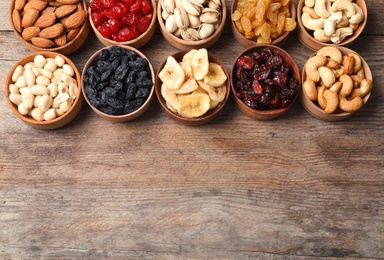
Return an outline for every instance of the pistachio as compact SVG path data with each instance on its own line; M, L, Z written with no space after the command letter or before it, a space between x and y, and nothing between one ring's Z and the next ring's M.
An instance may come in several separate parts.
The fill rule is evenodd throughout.
M176 5L174 0L163 0L162 3L162 9L167 15L168 13L168 16L174 13L174 12Z
M203 23L218 23L220 19L220 13L219 11L208 7L209 8L204 8L201 15L200 16L200 21Z
M198 41L199 39L198 31L195 29L191 28L187 28L183 30L182 29L181 36L184 40L194 41Z
M188 15L184 9L180 7L176 7L174 11L175 21L178 27L184 29L188 27L189 25Z
M206 39L210 37L214 32L215 30L215 25L213 24L203 23L199 26L198 30L198 34L200 39Z
M222 7L220 0L209 0L208 5L208 7L219 11L221 10L221 5Z
M192 28L198 28L200 26L201 22L198 16L194 16L189 14L188 16L189 20L189 26Z
M182 0L181 3L181 7L183 7L185 11L189 14L196 16L198 16L201 14L203 7L197 0Z
M173 14L171 14L165 22L165 26L167 31L171 33L174 33L177 29L178 27L176 23L175 22L175 15Z

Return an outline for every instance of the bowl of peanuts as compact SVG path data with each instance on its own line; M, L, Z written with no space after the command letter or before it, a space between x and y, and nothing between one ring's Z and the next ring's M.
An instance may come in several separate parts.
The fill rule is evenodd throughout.
M289 36L291 31L295 29L297 25L296 20L296 8L293 0L281 0L277 1L261 0L252 1L244 0L234 0L231 9L231 26L232 32L236 40L242 45L246 47L254 46L260 44L272 44L278 46L284 45Z
M358 54L352 50L345 47L326 46L320 49L311 56L306 62L302 69L302 90L300 94L300 100L303 106L310 114L319 119L326 121L337 121L344 120L363 107L370 97L373 85L373 78L369 67L365 60Z
M89 33L90 27L88 17L87 5L86 0L62 0L54 1L36 0L30 1L12 0L10 6L10 21L14 32L21 42L32 52L49 51L60 53L66 55L72 53L81 47L85 41Z
M327 0L300 0L297 9L297 16L298 26L296 31L299 38L302 43L309 48L315 51L323 47L332 45L348 47L357 39L365 27L367 20L367 8L364 0L339 0L335 1Z
M6 99L11 109L18 118L28 125L37 129L48 130L60 128L69 123L75 118L80 111L84 102L81 88L78 84L80 81L80 74L74 63L68 58L60 53L50 52L35 52L24 57L14 64L9 72L6 80L5 89Z

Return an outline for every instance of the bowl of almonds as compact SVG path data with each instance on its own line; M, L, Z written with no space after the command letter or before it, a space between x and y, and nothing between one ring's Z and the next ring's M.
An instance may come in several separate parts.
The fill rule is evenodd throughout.
M293 0L280 0L276 1L262 0L251 1L245 0L234 0L231 9L231 26L232 32L236 40L242 45L246 47L254 46L260 44L272 44L278 46L283 45L288 38L290 34L296 27L296 8Z
M85 0L59 0L55 1L35 0L12 0L10 6L10 15L11 25L16 35L25 45L28 49L34 52L43 51L49 51L56 52L67 55L75 51L82 46L88 35L90 27L88 17L87 5Z
M50 52L34 52L24 57L14 64L9 73L6 80L5 89L6 99L11 109L17 117L27 124L37 129L49 130L59 128L71 122L77 115L80 111L84 102L81 88L78 84L80 81L80 74L74 63L68 58L60 53Z
M157 8L157 15L161 33L168 43L180 50L186 50L204 48L208 48L217 42L221 36L224 30L227 13L226 5L224 0L182 0L178 1L174 0L159 0Z
M369 67L365 60L358 54L352 50L345 47L325 46L313 54L307 61L302 69L302 89L300 95L300 100L303 106L310 114L319 119L326 121L337 121L344 120L363 107L370 97L373 85L373 78Z

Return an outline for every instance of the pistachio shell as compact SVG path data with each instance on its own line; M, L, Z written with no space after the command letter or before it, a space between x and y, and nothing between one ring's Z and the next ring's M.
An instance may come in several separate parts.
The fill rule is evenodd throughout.
M188 27L189 25L188 15L184 9L180 7L176 7L174 12L175 18L175 22L178 27L183 29Z
M162 3L162 10L168 14L169 15L173 14L175 9L176 5L174 0L163 0Z
M204 8L201 15L200 14L200 19L202 23L218 23L220 20L220 12L217 10L210 8Z
M214 32L215 30L215 25L213 24L203 23L199 26L198 30L198 34L200 39L206 39L210 37Z
M219 11L221 10L221 4L220 0L209 0L208 5L208 7Z
M187 13L195 16L199 16L201 14L203 7L197 0L182 0L181 3L181 5Z
M199 39L198 31L196 29L190 28L186 28L188 29L182 30L181 35L184 40L193 41L198 41Z
M165 22L165 26L167 31L171 33L175 32L176 31L178 27L175 22L175 15L173 14L171 14Z
M188 16L189 20L189 27L194 28L198 28L200 26L201 22L198 16L194 16L189 14Z

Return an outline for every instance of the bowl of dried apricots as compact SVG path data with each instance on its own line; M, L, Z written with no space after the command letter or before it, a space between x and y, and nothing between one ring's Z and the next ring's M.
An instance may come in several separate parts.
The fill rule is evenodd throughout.
M242 45L246 47L254 46L260 44L270 44L278 46L283 45L288 38L290 34L296 27L296 8L293 0L281 0L277 1L261 0L250 1L246 0L234 0L231 9L231 29L236 40Z

